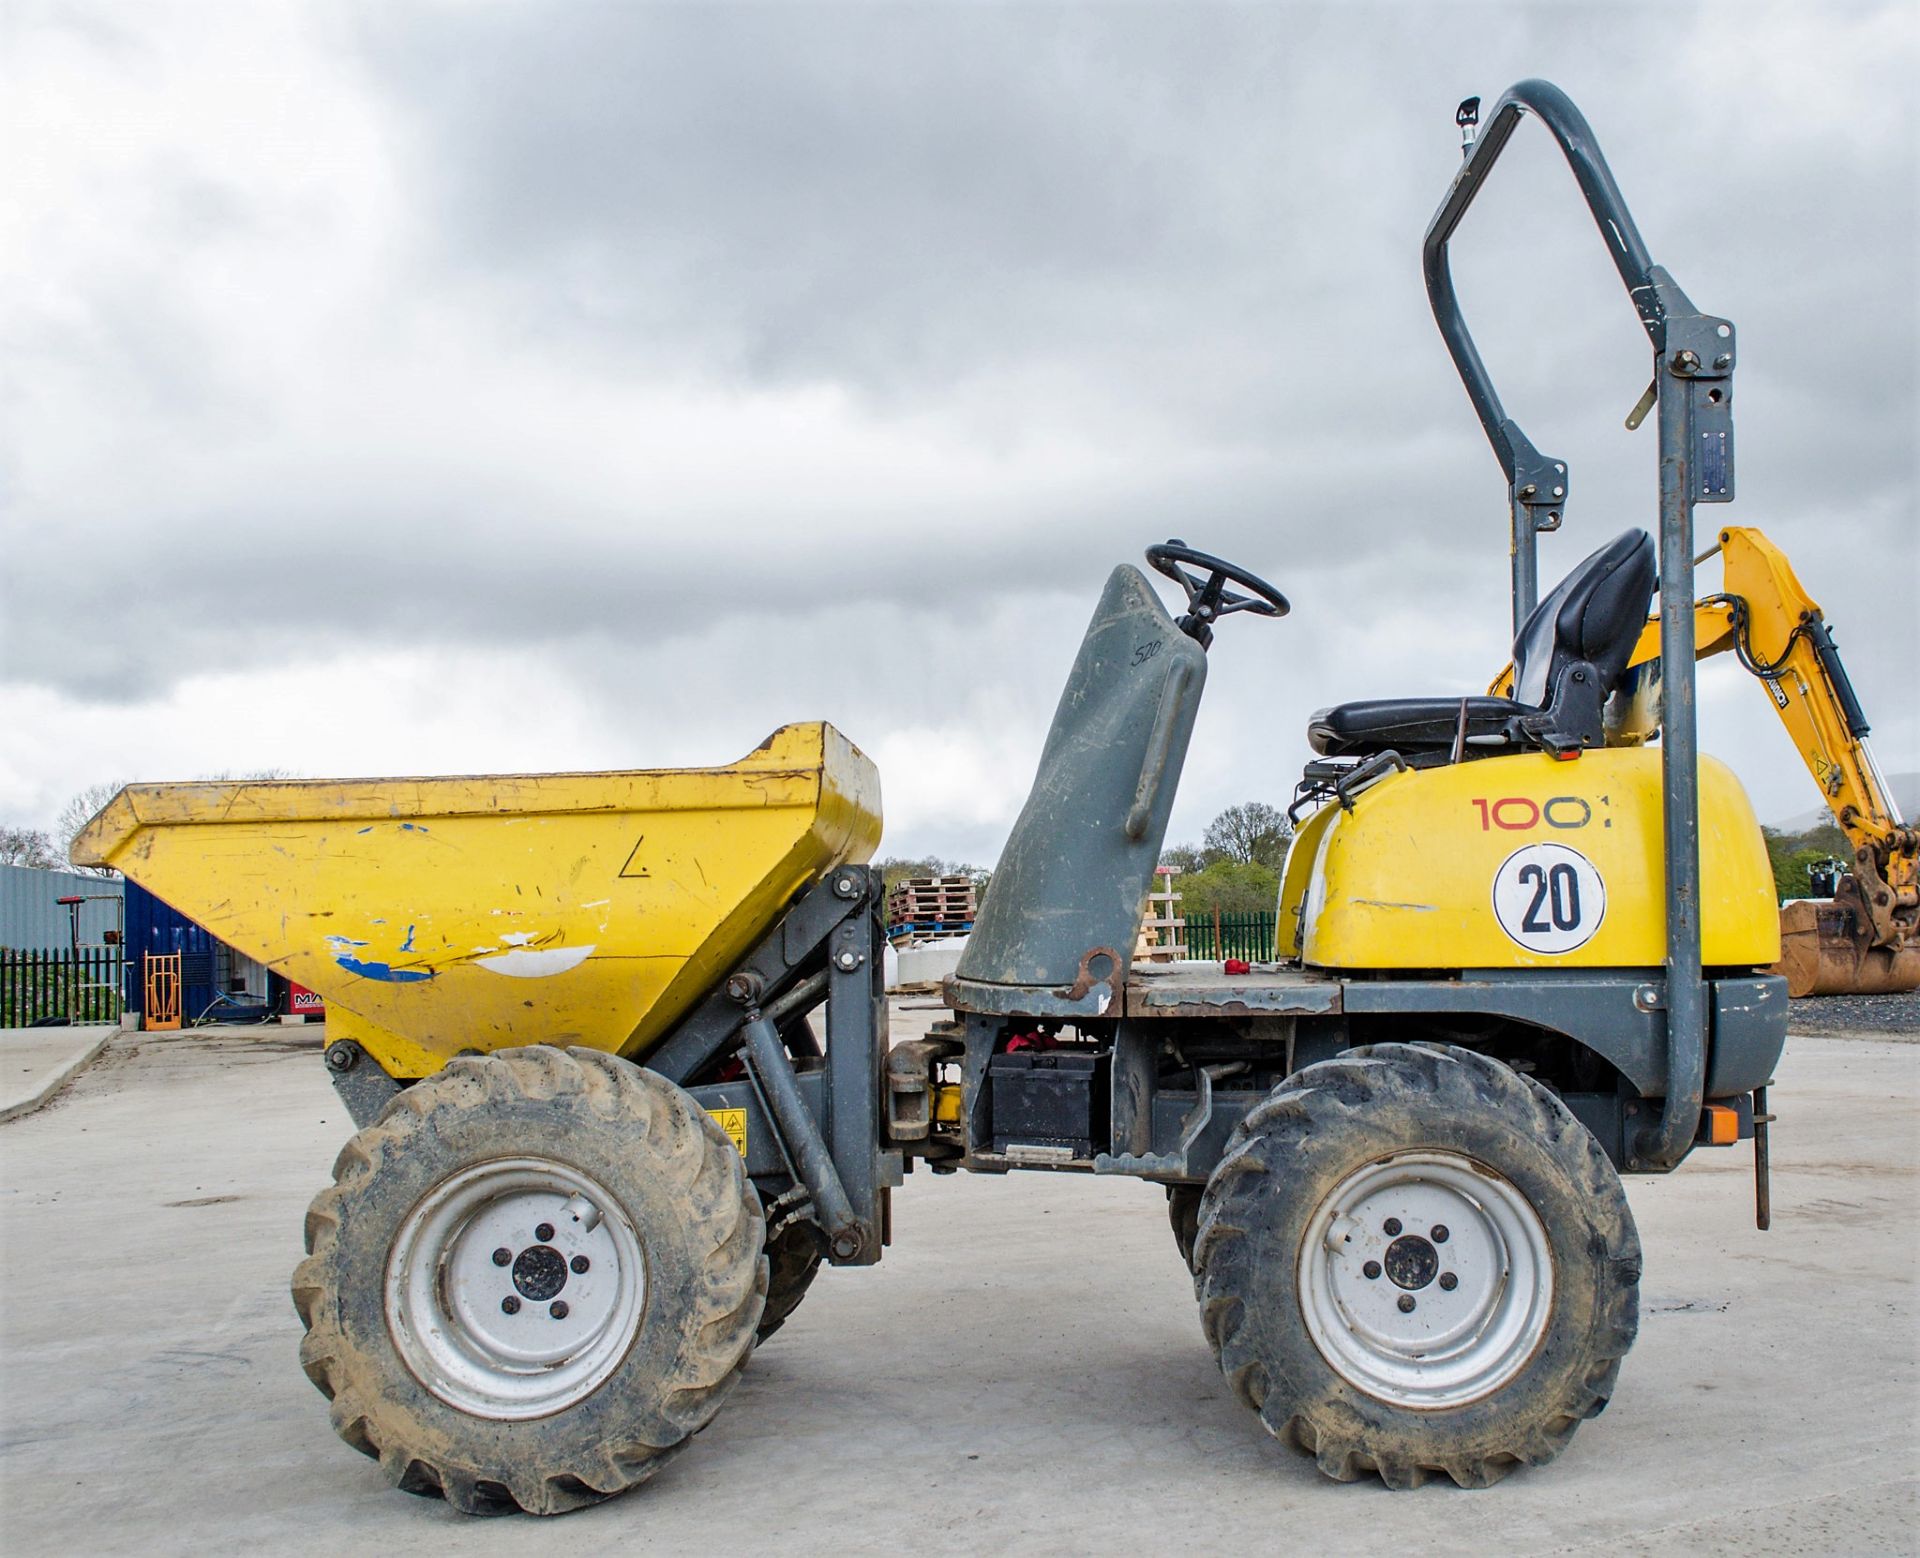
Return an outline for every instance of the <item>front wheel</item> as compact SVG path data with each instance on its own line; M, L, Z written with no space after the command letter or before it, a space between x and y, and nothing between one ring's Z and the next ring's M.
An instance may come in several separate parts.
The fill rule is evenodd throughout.
M1494 1060L1460 1048L1391 1044L1359 1049L1290 1077L1244 1119L1204 1193L1194 1254L1203 1325L1229 1383L1275 1437L1313 1455L1324 1473L1344 1482L1373 1471L1391 1487L1411 1487L1440 1472L1464 1487L1488 1486L1517 1465L1551 1461L1582 1421L1603 1409L1636 1331L1640 1246L1618 1177L1595 1140L1550 1092Z
M307 1330L300 1357L311 1380L331 1401L334 1428L406 1491L443 1496L463 1512L560 1513L620 1492L651 1475L714 1415L748 1357L767 1291L763 1217L738 1153L714 1120L677 1086L620 1058L590 1050L532 1047L461 1059L401 1094L347 1145L307 1217L307 1256L293 1276L293 1299Z

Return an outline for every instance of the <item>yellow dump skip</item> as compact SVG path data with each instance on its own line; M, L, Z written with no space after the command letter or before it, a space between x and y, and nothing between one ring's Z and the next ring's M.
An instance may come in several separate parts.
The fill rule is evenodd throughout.
M533 1043L574 1044L640 1056L737 961L803 885L836 864L868 860L882 829L876 767L829 724L786 725L741 761L720 768L546 775L134 785L120 792L74 842L76 863L112 866L238 949L326 999L331 1036L357 1039L396 1077L426 1076L459 1052Z

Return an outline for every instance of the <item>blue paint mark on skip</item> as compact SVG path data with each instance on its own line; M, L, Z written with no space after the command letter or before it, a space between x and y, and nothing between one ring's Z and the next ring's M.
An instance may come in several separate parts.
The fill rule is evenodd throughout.
M410 823L401 823L401 831L417 831L425 833L430 831L428 828Z
M373 828L369 826L358 830L358 835L364 835L372 832Z
M421 970L395 969L389 964L382 962L363 961L349 956L342 955L336 957L337 964L347 971L367 978L396 983L424 982L435 977L431 971Z
M411 952L414 948L414 939L415 927L410 924L407 930L406 937L400 949L403 952Z

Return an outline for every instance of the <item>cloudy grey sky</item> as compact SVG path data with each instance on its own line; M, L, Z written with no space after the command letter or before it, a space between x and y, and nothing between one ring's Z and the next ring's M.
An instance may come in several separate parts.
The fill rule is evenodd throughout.
M1761 525L1786 547L1837 629L1890 770L1920 768L1912 612L1920 550L1916 494L1916 9L1911 5L696 6L485 4L11 4L2 25L0 820L43 825L85 783L277 766L313 775L643 766L725 761L786 720L829 717L881 762L891 851L991 859L1024 793L1065 668L1105 571L1171 533L1244 562L1292 594L1293 616L1224 627L1173 833L1191 837L1225 803L1289 795L1311 709L1350 697L1479 690L1507 653L1504 488L1425 309L1419 238L1458 161L1455 101L1539 74L1566 86L1599 132L1653 252L1702 306L1740 324L1739 503L1702 518ZM1567 528L1542 550L1549 580L1626 525L1652 523L1652 434L1620 427L1648 377L1648 349L1551 142L1526 125L1454 247L1463 300L1512 413L1574 473ZM1804 812L1815 799L1763 698L1729 662L1704 677L1703 740L1741 772L1764 819Z

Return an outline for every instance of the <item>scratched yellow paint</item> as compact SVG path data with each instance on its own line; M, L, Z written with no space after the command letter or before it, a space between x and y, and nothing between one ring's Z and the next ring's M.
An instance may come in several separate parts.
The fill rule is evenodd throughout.
M1531 752L1396 774L1357 795L1352 812L1332 803L1313 815L1297 835L1284 870L1279 910L1281 951L1329 969L1455 969L1543 967L1653 967L1664 962L1664 894L1660 759L1657 747L1589 751L1573 762ZM1762 968L1779 958L1779 930L1770 865L1750 803L1736 777L1719 761L1700 759L1703 955L1707 966ZM1519 920L1533 904L1508 902L1520 939L1504 929L1495 904L1495 879L1524 849L1552 845L1546 864L1578 854L1591 869L1584 904L1580 944L1556 953L1528 946ZM1551 904L1542 897L1538 924L1550 926Z
M330 1036L357 1039L395 1076L426 1076L458 1052L537 1043L584 1046L640 1056L742 956L798 890L833 865L868 860L881 832L879 778L873 763L829 724L786 725L742 760L719 768L545 775L133 785L119 793L75 842L76 862L112 865L232 945L326 999Z

